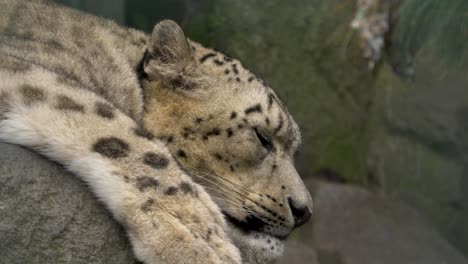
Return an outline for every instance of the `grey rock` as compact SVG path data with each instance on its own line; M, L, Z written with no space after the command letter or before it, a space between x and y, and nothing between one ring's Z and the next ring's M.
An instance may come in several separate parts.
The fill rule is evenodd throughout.
M98 202L86 185L59 165L29 150L17 146L4 143L0 143L0 263L110 263L114 264L132 263L134 259L131 252L129 243L122 228L111 216L102 204Z
M297 239L290 239L286 244L285 251L283 257L279 260L277 264L319 264L318 259L317 253L310 243L306 243Z
M468 260L438 233L434 226L430 224L413 209L397 201L392 201L358 187L312 181L307 183L313 194L315 207L313 222L298 231L298 240L305 245L313 245L317 253L319 264L458 264L467 264Z

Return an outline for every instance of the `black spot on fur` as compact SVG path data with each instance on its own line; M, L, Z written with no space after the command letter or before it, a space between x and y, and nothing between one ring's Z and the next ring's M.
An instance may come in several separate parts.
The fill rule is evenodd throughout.
M203 122L203 119L199 117L195 119L195 123L200 124Z
M180 187L181 191L185 194L193 192L192 186L188 183L186 182L182 182L180 185Z
M28 85L24 85L20 87L20 92L23 97L24 102L26 105L30 105L34 103L46 101L46 96L44 92L39 88Z
M222 156L218 153L217 152L214 156L217 158L215 159L222 160Z
M177 153L178 156L182 158L187 158L187 154L183 150L179 149Z
M270 124L270 120L267 116L267 118L265 118L265 121L268 127Z
M155 138L154 134L153 134L149 131L145 129L142 125L140 125L134 129L134 132L137 136L145 138L149 140L153 140Z
M174 139L175 138L171 135L167 137L167 143L172 143Z
M236 112L232 112L230 118L231 120L236 118L237 117L237 113Z
M282 184L281 189L285 190L287 188L283 185Z
M168 187L164 193L166 195L176 195L178 191L179 190L175 187L171 186L172 187Z
M234 166L232 165L229 166L231 172L234 172L235 170Z
M226 128L227 137L229 138L233 136L233 129L232 128L228 128L227 130Z
M163 169L167 167L169 163L169 160L165 157L161 155L159 155L153 152L148 152L144 154L144 159L143 157L144 164L145 164L156 169Z
M205 237L203 238L207 241L209 241L211 238L212 230L209 228Z
M107 103L97 102L96 101L95 108L95 112L100 116L108 119L112 119L115 117L114 108L108 104Z
M79 112L84 112L84 106L80 104L79 104L69 97L64 95L58 95L57 97L57 101L56 108L60 110L72 111Z
M217 65L219 66L224 65L224 61L218 60L219 59L214 59L213 62Z
M141 209L143 212L147 212L150 211L151 207L154 203L154 199L150 198L144 202L141 207Z
M234 79L238 82L240 82L241 81L239 77L237 77Z
M226 69L224 72L225 75L228 75L230 73L229 69Z
M97 141L93 146L93 151L94 151L104 156L115 159L124 157L128 156L128 154L130 150L129 145L124 141L118 138L114 137L110 137L106 138L102 138Z
M153 188L157 188L159 185L159 181L151 177L145 176L142 177L139 177L138 176L136 185L139 190L143 192L144 191L147 189Z
M239 72L237 68L237 64L233 63L235 64L232 64L232 69L235 75L236 73L236 75L239 74Z
M254 79L255 81L255 77L253 76L252 76L248 78L248 81L249 83L253 81Z
M260 104L257 104L253 106L248 108L245 110L245 114L250 115L248 114L256 113L260 113L262 112L262 108Z
M214 53L210 53L206 54L199 59L200 63L203 63L208 59L212 57L214 57L217 55Z
M207 137L214 136L219 136L221 132L220 131L218 128L215 128L209 131L205 134L206 138L207 139L209 138ZM204 138L205 140L205 137Z
M243 124L238 124L237 128L238 126L238 129L242 129L244 127Z
M224 58L223 58L225 62L230 62L234 60L232 58L228 56L224 56Z

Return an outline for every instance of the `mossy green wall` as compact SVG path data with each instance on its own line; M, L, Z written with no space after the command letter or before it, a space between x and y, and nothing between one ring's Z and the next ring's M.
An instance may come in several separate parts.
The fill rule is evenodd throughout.
M369 116L373 106L374 86L373 73L368 71L365 62L361 60L360 51L350 41L353 37L349 25L352 15L351 2L333 0L329 1L290 1L287 5L281 0L261 1L237 1L221 0L212 2L209 8L209 15L188 26L188 35L205 36L198 39L207 45L216 47L242 60L245 66L266 80L280 95L303 130L304 148L298 159L298 164L304 176L311 175L324 169L343 178L347 181L362 185L367 185L366 159L368 148L368 128Z

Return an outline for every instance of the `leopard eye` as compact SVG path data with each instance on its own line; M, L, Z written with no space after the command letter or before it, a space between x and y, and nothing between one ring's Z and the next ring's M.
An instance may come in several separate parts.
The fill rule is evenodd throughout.
M267 151L273 150L274 146L270 138L259 130L259 129L255 127L254 130L257 137L259 141L266 150L269 150Z

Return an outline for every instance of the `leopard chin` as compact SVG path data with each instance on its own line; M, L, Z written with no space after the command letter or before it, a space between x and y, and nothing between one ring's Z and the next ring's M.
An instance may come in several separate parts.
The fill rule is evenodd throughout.
M254 216L250 215L243 222L237 219L225 211L223 211L227 224L227 233L235 245L241 252L244 263L273 263L283 255L285 242L292 229L286 235L280 235L265 231L264 227L265 223L260 219Z
M285 240L263 232L251 231L247 232L243 230L229 221L228 220L227 229L227 233L235 245L241 252L243 263L250 264L265 264L274 263L283 255Z

